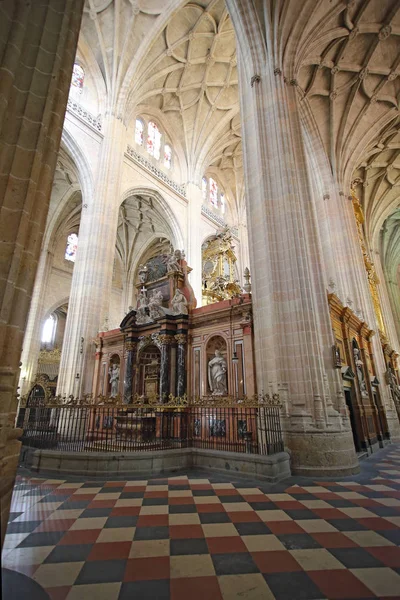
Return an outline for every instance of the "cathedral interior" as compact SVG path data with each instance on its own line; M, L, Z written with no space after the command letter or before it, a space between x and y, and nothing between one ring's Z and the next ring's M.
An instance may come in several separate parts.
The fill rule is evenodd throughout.
M0 473L2 578L4 597L38 600L128 599L301 600L400 598L400 3L396 0L64 0L0 1L0 317Z

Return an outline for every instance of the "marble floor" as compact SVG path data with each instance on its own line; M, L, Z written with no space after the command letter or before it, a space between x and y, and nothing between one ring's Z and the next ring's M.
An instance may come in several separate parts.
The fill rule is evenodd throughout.
M23 597L32 600L151 600L292 600L400 598L400 445L391 445L363 462L361 474L340 480L313 480L294 477L275 485L205 472L187 472L171 477L136 480L85 481L81 478L51 479L33 477L23 472L17 480L2 559L4 597L16 600Z

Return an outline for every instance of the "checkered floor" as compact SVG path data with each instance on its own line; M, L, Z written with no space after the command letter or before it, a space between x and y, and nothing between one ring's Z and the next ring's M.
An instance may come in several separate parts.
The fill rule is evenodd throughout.
M339 481L316 481L294 478L275 486L258 482L230 481L224 476L194 473L161 479L91 482L18 477L3 555L3 567L24 573L38 582L53 600L209 600L284 600L400 598L400 446L391 446L364 462L361 475Z

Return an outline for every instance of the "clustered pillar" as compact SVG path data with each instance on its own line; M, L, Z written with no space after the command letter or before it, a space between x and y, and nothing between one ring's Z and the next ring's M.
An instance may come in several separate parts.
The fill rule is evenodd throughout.
M2 32L0 43L0 240L0 302L1 310L0 333L0 473L1 539L5 532L20 446L16 439L20 433L13 426L16 407L15 397L22 343L39 257L62 130L83 8L84 0L46 0L26 2L19 0L4 0L0 5L0 20Z

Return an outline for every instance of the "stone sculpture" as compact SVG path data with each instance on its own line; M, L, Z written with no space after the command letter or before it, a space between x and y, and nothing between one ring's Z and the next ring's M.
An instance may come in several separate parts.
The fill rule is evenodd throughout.
M188 303L186 298L180 289L176 289L176 291L171 303L172 305L172 309L174 314L179 315L183 314L186 315L188 314Z
M165 314L162 307L163 297L162 293L158 290L155 290L150 298L148 306L151 320L154 320L161 317Z
M169 255L167 262L167 271L168 273L176 271L178 272L182 272L182 269L179 263L179 262L182 258L181 251L177 249Z
M368 395L367 389L364 377L363 367L363 363L360 358L360 351L358 348L354 348L353 351L354 359L356 368L357 376L361 393L363 395Z
M208 380L210 389L213 395L220 395L227 394L227 365L226 361L219 350L215 350L215 357L210 360L208 364Z
M151 322L151 320L148 314L148 306L149 304L145 289L142 289L139 294L137 302L137 306L136 321L139 325Z
M118 364L114 364L109 370L109 382L111 385L111 391L110 396L111 398L115 398L118 394L119 387L120 371Z

